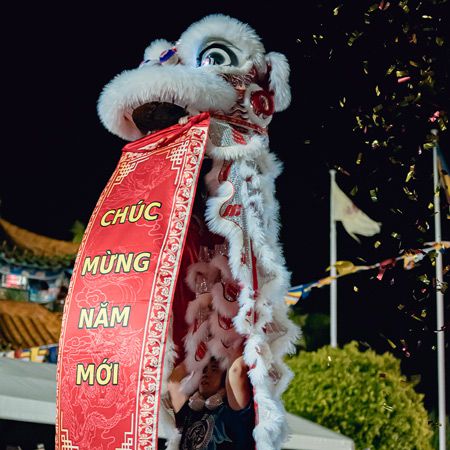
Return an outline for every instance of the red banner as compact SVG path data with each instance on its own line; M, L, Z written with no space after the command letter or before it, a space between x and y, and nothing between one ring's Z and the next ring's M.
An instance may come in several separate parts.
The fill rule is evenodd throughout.
M173 295L194 200L201 164L204 156L209 122L208 115L202 114L193 118L184 126L178 125L143 138L125 146L117 167L102 194L91 217L78 254L65 306L58 360L56 450L80 450L157 449L159 403L164 355Z

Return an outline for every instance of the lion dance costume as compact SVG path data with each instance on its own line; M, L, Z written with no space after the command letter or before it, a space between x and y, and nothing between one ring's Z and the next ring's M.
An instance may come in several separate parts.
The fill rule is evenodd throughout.
M184 361L188 373L181 386L187 395L196 390L203 369L212 355L225 369L241 347L253 390L256 418L253 435L258 450L279 449L287 435L285 413L280 397L292 377L282 358L293 349L299 331L288 318L284 295L290 286L279 240L278 204L274 196L276 177L281 173L281 164L269 149L267 129L274 112L284 110L290 104L289 65L282 53L266 53L258 35L247 25L224 15L211 15L191 25L176 43L156 39L146 50L140 67L122 72L106 85L98 101L98 113L107 130L131 142L125 146L117 167L104 190L91 217L78 254L65 307L58 365L57 418L57 450L156 449L158 435L168 438L168 448L178 448L179 435L172 414L164 405L168 378L175 364Z

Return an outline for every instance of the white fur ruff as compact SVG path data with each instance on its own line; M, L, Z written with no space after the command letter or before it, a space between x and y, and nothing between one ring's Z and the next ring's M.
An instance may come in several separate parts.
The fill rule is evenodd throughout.
M300 330L288 319L284 296L289 287L290 276L285 267L281 247L278 241L279 222L278 204L274 196L275 188L275 179L281 171L281 164L269 151L267 139L256 136L246 145L238 145L231 147L210 147L209 153L215 160L219 156L236 164L243 180L250 180L242 185L240 194L247 219L248 231L257 261L259 290L256 301L253 297L252 276L247 266L241 264L241 255L244 237L240 229L220 216L220 208L233 193L233 186L227 180L215 189L216 194L208 199L206 215L208 225L211 231L225 237L228 241L230 265L232 275L243 287L239 296L240 309L234 320L235 329L247 337L244 352L244 360L251 369L249 375L255 391L255 400L258 405L259 420L254 432L254 436L258 450L278 450L286 437L284 408L280 400L281 394L287 387L292 375L283 361L284 354L294 352ZM249 319L248 313L252 313L254 306L257 317L256 323Z

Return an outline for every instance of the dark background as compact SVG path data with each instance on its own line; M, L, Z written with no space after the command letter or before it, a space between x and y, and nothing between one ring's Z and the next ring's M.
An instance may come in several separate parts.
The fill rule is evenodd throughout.
M389 49L377 47L380 34L392 32L376 21L365 31L364 40L350 47L340 43L338 37L351 32L370 2L349 1L341 11L338 25L331 12L338 3L325 6L313 0L294 3L227 2L143 3L134 2L84 5L71 3L53 5L42 2L8 7L2 18L12 27L3 37L3 88L2 92L3 122L0 188L0 215L14 224L54 238L71 240L71 225L77 220L86 224L101 192L118 161L124 141L103 129L96 112L96 103L103 86L122 70L136 67L141 61L145 47L156 38L175 40L193 22L210 13L229 14L252 26L261 37L267 51L279 51L286 55L291 65L292 104L287 111L276 114L270 127L271 148L286 165L277 185L277 197L281 205L281 238L293 285L317 280L325 276L329 258L329 168L338 167L337 182L347 194L358 185L355 203L372 218L383 223L382 234L355 242L338 223L338 259L374 263L398 255L401 249L420 248L434 237L432 212L427 207L433 196L431 151L419 152L417 142L430 126L425 122L404 134L404 152L395 156L404 165L388 162L389 149L368 149L354 130L354 114L350 102L370 103L374 94L362 77L361 61L376 57L389 59ZM402 368L408 376L420 375L418 390L426 394L425 401L430 410L437 408L435 302L434 288L417 278L426 273L431 281L434 275L432 264L427 258L418 268L407 272L400 265L386 273L381 281L376 278L377 272L366 272L342 278L338 284L339 319L338 338L340 345L355 339L379 352L390 351L402 359ZM298 313L328 312L329 288L315 290L295 308ZM412 157L415 163L416 179L411 182L418 195L417 201L408 200L403 189ZM439 25L448 29L448 10L442 8L434 12L441 17ZM443 240L450 240L450 229L443 204ZM376 78L385 70L372 64L370 75ZM449 155L448 137L442 136L441 147ZM369 192L378 187L378 201L371 200ZM444 64L449 64L443 49L437 49ZM344 97L350 105L341 108L338 101ZM362 151L362 164L355 162ZM313 34L324 36L314 42Z

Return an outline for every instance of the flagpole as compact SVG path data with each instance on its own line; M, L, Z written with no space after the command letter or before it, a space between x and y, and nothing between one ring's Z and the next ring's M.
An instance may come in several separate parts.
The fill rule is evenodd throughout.
M333 169L329 170L330 176L330 277L336 277L337 246L336 235L336 230L335 209L333 192L334 188L336 170ZM337 279L332 279L330 286L330 343L332 347L337 347Z
M446 395L445 382L445 362L444 307L444 297L442 289L443 281L443 274L442 253L438 247L436 262L436 301L437 323L437 340L438 370L438 397L439 419L439 450L446 450L446 403L445 399ZM434 193L434 213L435 235L435 241L438 245L442 240L441 231L440 191L439 187L440 183L440 178L438 170L438 166L437 143L434 144L433 151L433 171ZM438 130L434 129L430 132L437 137Z

